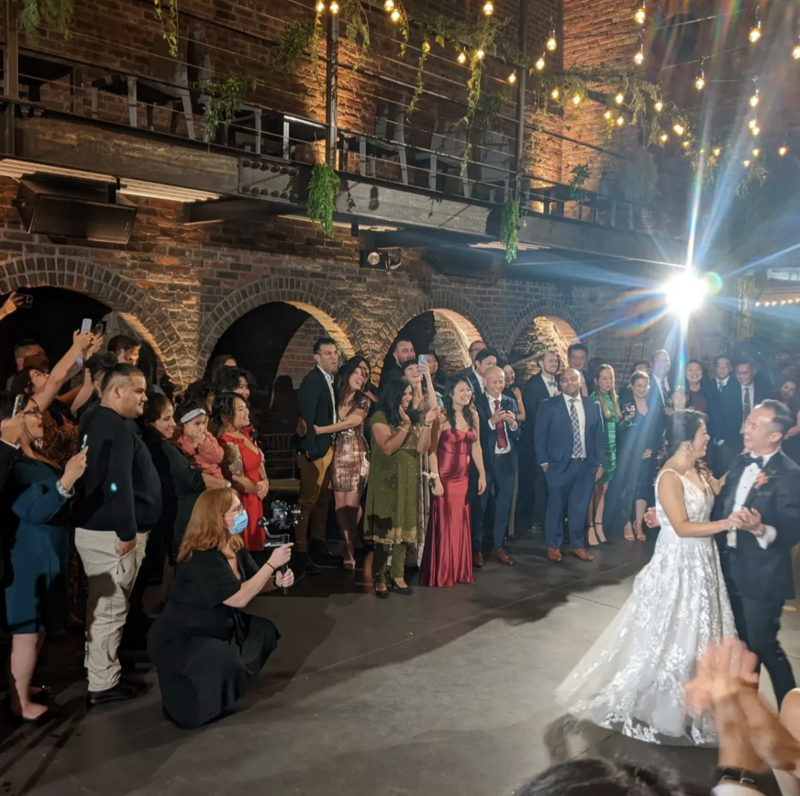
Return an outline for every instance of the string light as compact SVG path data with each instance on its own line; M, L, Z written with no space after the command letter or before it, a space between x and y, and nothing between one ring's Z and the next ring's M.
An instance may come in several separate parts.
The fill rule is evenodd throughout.
M668 142L669 138L668 134L666 132L662 133L660 137L660 141L664 144Z
M624 93L620 92L615 96L615 101L617 105L622 105L625 99Z
M687 149L690 147L690 143L688 140L684 140L682 144L683 148Z
M318 14L322 14L325 10L325 4L321 0L317 3L316 7L316 11Z
M476 57L478 60L482 60L485 56L485 51L481 48L479 48L475 53Z
M512 84L516 82L517 77L515 72L512 72L508 77L508 82Z
M645 5L643 1L636 11L634 17L635 22L642 27L645 23L646 19L646 14Z
M757 127L757 118L753 118L748 121L748 127L752 130Z
M339 6L336 0L333 0L330 5L330 10L331 14L335 15L338 14L339 10Z
M622 126L625 124L625 120L623 116L621 115L617 118L616 122L617 126Z
M743 161L743 165L745 168L749 168L751 164L751 160L747 159Z
M606 110L604 114L604 118L609 121L613 118L613 114L611 110Z
M581 95L576 93L573 97L572 100L573 104L577 106L581 104L582 99Z
M758 136L760 133L760 129L756 124L756 126L752 128L751 133L752 131L753 136Z
M749 104L752 108L756 108L760 101L760 96L759 89L756 87L753 94L749 99Z
M676 122L673 126L673 130L678 136L682 136L685 132L685 126L680 123L681 122Z
M494 6L491 0L486 0L483 6L483 12L487 17L492 15L494 11Z
M641 44L634 56L634 61L636 65L643 65L645 58L643 47Z
M467 60L467 56L465 52L461 51L457 56L457 60L459 64L465 64Z
M545 68L545 59L543 55L535 62L535 66L536 70L541 71Z
M760 154L761 150L758 148L754 148L751 153L753 157L753 158L757 158Z
M551 52L555 52L557 48L557 40L555 34L555 30L553 30L550 35L546 42L546 49Z
M754 44L758 42L762 35L761 26L761 22L759 19L751 29L749 33L749 41Z
M395 5L394 0L385 0L384 4L384 8L386 12L390 12L394 9Z
M560 92L558 88L557 87L552 90L551 94L551 98L554 100L558 100L560 96Z
M800 60L800 43L799 43L794 46L792 53L792 57L796 60Z
M398 9L395 8L392 12L390 16L391 21L395 23L396 23L401 19L401 15Z
M722 151L721 147L715 147L712 151L714 157L718 158L720 155Z
M780 157L784 157L788 152L788 147L784 145L783 145L778 149L778 153Z
M705 78L702 72L696 79L694 85L697 90L702 91L705 87L706 83Z
M660 113L663 109L664 105L662 100L660 99L655 102L654 108L657 113Z

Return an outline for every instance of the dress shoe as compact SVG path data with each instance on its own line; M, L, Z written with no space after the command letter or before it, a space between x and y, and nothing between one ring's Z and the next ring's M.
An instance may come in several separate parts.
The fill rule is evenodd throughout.
M143 694L146 690L145 685L121 678L118 684L109 689L101 691L89 691L87 695L87 705L91 707L112 702L123 701L137 697Z
M481 551L473 554L473 568L481 569L484 565L484 557Z
M570 548L570 553L580 559L584 561L594 561L594 556L585 549L574 549Z
M296 576L303 575L317 575L321 573L320 569L309 556L307 552L297 552L291 557L290 566Z
M563 554L561 552L558 548L548 548L547 553L549 560L557 562L561 562L563 558Z
M508 554L504 548L500 548L498 549L493 549L491 553L491 558L498 560L501 564L509 566L513 565L515 563L514 559L510 556Z

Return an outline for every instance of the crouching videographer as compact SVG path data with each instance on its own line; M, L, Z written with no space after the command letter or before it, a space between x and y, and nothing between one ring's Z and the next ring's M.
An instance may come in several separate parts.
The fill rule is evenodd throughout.
M157 669L164 713L176 725L186 728L198 727L216 718L229 709L243 696L248 679L257 676L275 647L280 636L274 624L265 618L249 615L242 610L258 595L276 588L289 588L295 580L291 570L280 571L290 560L291 545L284 545L274 550L267 562L259 569L243 545L240 534L248 525L248 518L236 491L227 487L205 491L197 499L179 552L176 577L168 604L151 629L148 646L149 654Z

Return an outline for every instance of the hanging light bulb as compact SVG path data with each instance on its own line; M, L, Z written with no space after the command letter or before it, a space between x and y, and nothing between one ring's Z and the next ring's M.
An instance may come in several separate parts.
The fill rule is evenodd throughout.
M335 15L338 14L339 10L339 6L336 0L333 0L330 5L330 10L331 14Z
M685 132L685 126L680 123L681 122L676 122L673 126L673 130L678 136L682 136Z
M536 70L541 71L545 68L545 61L544 56L540 56L540 58L535 62L535 66Z
M800 43L799 43L794 46L792 53L792 57L796 60L800 60Z
M560 90L556 87L551 91L551 95L550 95L553 100L558 100L560 96Z
M483 12L486 16L490 16L494 13L494 8L493 4L490 0L486 0L483 6Z
M638 49L634 56L634 61L636 65L641 65L644 63L645 57L643 49L643 46L640 46L639 51Z
M749 33L749 41L754 44L758 42L762 35L761 26L761 22L759 19L751 29Z
M784 157L788 152L788 147L784 145L783 145L778 149L778 153L780 157Z
M751 130L753 136L758 136L760 133L760 128L757 123Z
M617 126L623 126L625 123L625 118L621 115L617 118L616 122Z
M634 17L636 24L643 26L646 20L646 12L645 7L643 2L636 11Z
M511 85L515 83L517 78L515 72L512 72L508 77L508 81Z
M462 65L466 63L467 59L467 57L466 52L462 51L458 54L457 58L457 62Z
M756 89L754 94L749 98L749 105L753 108L757 107L760 101L759 91L760 90Z
M399 10L396 7L392 12L390 16L390 18L392 22L396 23L401 19L401 15Z
M751 160L747 159L743 161L743 165L745 168L749 168L751 164Z
M318 14L322 14L325 10L325 6L324 2L321 1L323 0L319 0L319 1L316 5L316 11Z
M669 138L668 134L665 132L660 135L660 141L664 144L668 142Z
M624 93L620 92L615 96L615 100L616 104L620 105L624 103L625 98Z
M654 106L655 112L660 113L663 109L664 105L661 99L660 99L655 102Z
M682 142L682 145L684 149L688 149L690 146L690 142L687 140L686 140Z
M757 127L757 119L753 118L748 121L748 127L752 130Z
M580 105L582 99L581 95L576 93L573 97L572 100L573 104L576 106Z
M604 118L607 120L611 120L613 118L613 114L611 110L606 110L604 114Z
M722 151L721 147L715 147L712 151L714 157L719 157Z
M702 72L696 79L694 85L697 90L702 91L705 87L706 83L705 78Z
M394 0L385 0L384 4L384 8L386 12L390 12L394 9L395 5Z
M485 56L485 52L482 48L478 48L478 49L475 53L477 59L482 61Z
M761 150L758 148L754 148L751 153L753 157L753 158L757 158L760 154Z
M556 51L557 47L557 40L555 34L555 30L553 30L550 35L546 42L546 49L551 52Z

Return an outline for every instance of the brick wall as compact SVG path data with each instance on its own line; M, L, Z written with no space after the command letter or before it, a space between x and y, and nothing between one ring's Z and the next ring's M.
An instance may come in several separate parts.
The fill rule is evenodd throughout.
M314 366L313 353L313 344L319 337L326 336L326 331L315 318L309 315L292 337L284 351L277 370L277 376L287 376L292 379L293 388L297 388L305 375Z

